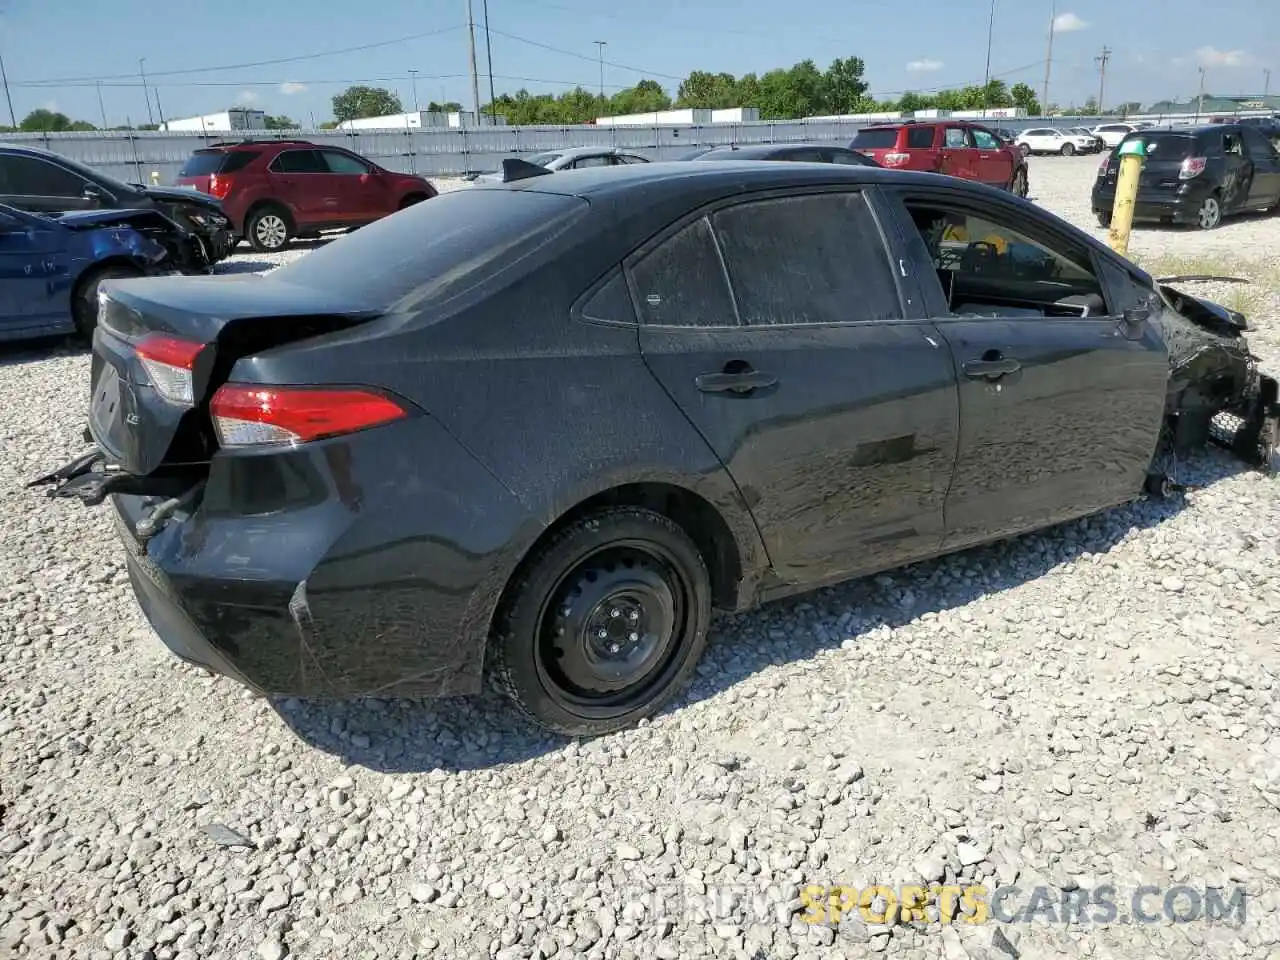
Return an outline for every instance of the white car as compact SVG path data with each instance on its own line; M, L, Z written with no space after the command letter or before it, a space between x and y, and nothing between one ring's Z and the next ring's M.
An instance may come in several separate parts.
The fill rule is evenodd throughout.
M611 166L642 163L649 162L644 157L627 153L611 147L578 147L549 151L531 156L518 158L531 164L555 171L600 166ZM504 176L501 172L484 173L474 179L478 182L501 182Z
M1094 128L1092 132L1094 136L1103 141L1104 145L1109 148L1115 148L1129 134L1141 129L1139 125L1123 123L1115 123L1101 125Z
M1015 139L1015 143L1019 148L1024 156L1034 153L1049 153L1069 156L1079 153L1092 151L1096 146L1092 136L1054 128L1033 128L1024 131Z

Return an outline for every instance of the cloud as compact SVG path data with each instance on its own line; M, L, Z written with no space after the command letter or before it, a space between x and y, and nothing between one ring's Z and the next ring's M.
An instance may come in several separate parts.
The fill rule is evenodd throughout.
M54 113L58 112L58 104L56 100L51 99L51 100L45 102L41 105L43 109Z
M1239 67L1247 65L1250 61L1249 55L1243 50L1222 51L1210 46L1205 46L1195 50L1195 56L1200 65L1208 67L1212 66L1225 67Z
M236 98L237 103L247 104L256 102L260 99L260 95L255 91L246 89L240 91Z
M944 64L941 60L924 59L921 59L908 62L905 69L909 72L935 72L944 68Z
M307 85L300 82L289 81L281 84L279 90L285 95L292 95L304 92L308 89Z
M1053 22L1054 31L1059 33L1079 31L1087 28L1090 25L1073 12L1067 12L1056 17Z

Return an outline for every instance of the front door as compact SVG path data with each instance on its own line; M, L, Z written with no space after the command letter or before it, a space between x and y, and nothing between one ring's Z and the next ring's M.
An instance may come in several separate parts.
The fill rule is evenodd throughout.
M1009 204L987 202L978 208L939 191L903 191L903 222L912 226L920 242L914 245L934 320L950 347L959 381L960 435L954 482L946 503L947 549L960 547L1041 527L1123 502L1141 490L1162 423L1168 371L1166 348L1149 325L1127 337L1118 315L1133 301L1101 277L1094 253L1074 239Z
M964 179L975 180L980 179L978 164L978 154L967 128L948 124L942 133L944 138L940 153L940 167L939 172Z
M371 166L363 159L341 151L326 149L319 151L328 171L328 181L332 186L332 191L338 198L338 208L336 218L346 222L368 222L395 212L395 203L385 179L377 175Z
M918 296L900 291L898 260L886 248L868 198L856 191L796 193L731 203L672 229L628 261L629 283L641 317L640 344L646 363L725 465L753 512L776 573L787 583L816 584L891 566L935 552L943 539L942 510L955 456L957 407L955 378L948 350L931 323L919 318Z
M1251 209L1268 210L1280 203L1280 155L1270 140L1258 129L1252 127L1242 128L1246 151L1253 165L1253 175L1247 203Z
M978 154L980 179L985 183L1002 189L1010 186L1013 180L1014 168L1011 152L1004 150L995 135L989 131L979 128L972 128L972 134Z

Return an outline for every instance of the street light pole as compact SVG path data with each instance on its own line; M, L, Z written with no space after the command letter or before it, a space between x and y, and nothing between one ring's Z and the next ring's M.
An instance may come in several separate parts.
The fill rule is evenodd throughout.
M490 90L491 108L491 125L496 126L496 97L494 85L494 80L488 10L488 0L483 0L483 9L486 50L486 58Z
M1045 71L1042 91L1041 106L1041 111L1044 116L1049 116L1049 90L1053 51L1053 46L1056 23L1056 0L1053 0L1051 7L1051 15L1048 34L1048 46L1045 64Z
M0 77L3 81L4 91L10 116L12 128L16 130L17 126L16 117L12 101L2 56L0 56Z
M988 95L990 80L990 67L993 38L994 17L996 8L996 0L991 0L989 19L988 38L986 56L986 65L984 78L983 95L983 114L985 118L988 104Z
M151 103L149 89L147 83L144 66L146 57L139 58L139 66L144 94L144 98L146 102L148 115L148 121L149 125L154 125L154 118Z
M96 83L97 89L97 94L102 122L102 129L107 130L108 124L102 93L102 84L100 80Z
M411 77L413 100L415 111L420 113L419 103L416 85L416 78L418 71L417 69L409 69L408 71Z
M600 99L604 100L604 64L603 60L604 50L607 45L607 41L594 41L598 48L600 79Z

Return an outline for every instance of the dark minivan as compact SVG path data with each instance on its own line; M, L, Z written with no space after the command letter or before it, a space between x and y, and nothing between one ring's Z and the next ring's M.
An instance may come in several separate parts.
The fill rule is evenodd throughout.
M1142 140L1145 154L1135 209L1135 219L1194 225L1206 230L1216 228L1224 217L1244 212L1276 210L1280 205L1280 156L1270 140L1254 126L1234 124L1191 128L1165 128L1132 132L1102 160L1092 191L1092 208L1101 226L1110 225L1119 165L1119 152L1125 143Z

